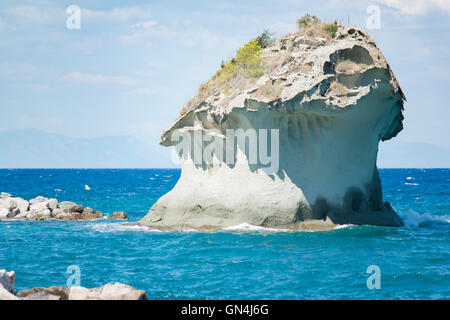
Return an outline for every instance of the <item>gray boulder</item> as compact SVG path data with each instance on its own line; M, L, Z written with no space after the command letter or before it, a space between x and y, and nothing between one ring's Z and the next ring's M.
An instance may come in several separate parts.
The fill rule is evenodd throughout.
M16 219L26 219L28 214L30 213L29 211L27 212L20 213L14 216L13 218Z
M52 210L56 209L58 206L58 200L53 198L51 199L49 199L48 202L48 207Z
M69 201L64 201L59 203L58 207L64 211L65 212L75 212L82 213L84 209L84 207L73 202Z
M61 286L52 286L48 288L41 287L37 287L30 289L24 290L17 293L17 296L25 300L68 300L69 288Z
M13 271L9 271L9 273L6 269L2 269L1 271L0 269L0 287L4 288L4 289L13 294L14 294L14 288L15 276L15 272Z
M31 205L43 202L47 202L49 199L45 197L41 196L39 196L35 198L30 200L29 203Z
M120 283L110 283L100 287L90 289L82 287L76 286L69 288L61 286L52 286L47 288L43 287L37 287L21 291L15 295L14 287L15 277L15 272L13 271L8 272L4 269L0 271L0 300L16 300L20 299L25 300L147 300L148 298L145 291L136 289L128 285Z
M0 208L0 219L5 219L9 218L11 214L11 210L6 208Z
M103 213L99 211L94 210L91 208L88 207L83 210L81 218L83 220L90 220L99 219L103 217Z
M109 216L108 215L108 219L128 219L128 217L126 213L121 211L119 212L113 212L113 214Z
M14 196L8 193L2 192L1 191L0 198L0 199L4 199L9 198Z
M148 299L147 295L144 290L139 290L127 285L120 283L111 283L103 286L91 289L86 288L82 287L76 286L70 288L69 296L69 300L146 300Z
M2 198L4 199L0 199L0 208L5 208L11 210L17 208L17 204L14 198Z
M56 219L67 220L68 217L72 216L71 212L67 213L62 210L63 209L57 208L52 211L52 215L51 216Z
M3 269L1 270L0 271L0 300L18 300L18 299L14 294L14 290L15 272L13 271L8 272L7 270Z
M41 201L43 202L38 202L30 205L30 217L37 218L50 218L51 216L51 210L49 206L49 202L47 201ZM28 214L27 217L28 219Z
M29 202L22 198L18 197L14 198L15 203L16 201L17 209L21 210L20 211L20 213L24 213L28 211L29 209Z

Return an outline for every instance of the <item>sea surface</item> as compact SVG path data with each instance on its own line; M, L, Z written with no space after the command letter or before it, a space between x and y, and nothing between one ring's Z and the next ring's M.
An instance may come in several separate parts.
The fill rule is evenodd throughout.
M110 282L122 282L147 291L150 299L450 299L450 169L380 169L385 201L389 201L403 219L407 226L398 228L366 226L343 226L328 232L287 232L241 225L231 229L206 232L162 232L139 227L124 226L122 221L100 220L85 222L42 221L38 222L14 221L0 221L0 269L16 270L16 291L38 286L64 285L74 283L71 270L79 270L81 286L94 287ZM133 223L143 217L154 202L176 184L180 174L179 169L117 170L0 170L0 190L28 200L39 195L56 198L60 201L70 200L107 213L126 211ZM373 272L367 273L368 266L378 266L380 273L380 289L369 289L366 282L373 284ZM84 191L85 183L91 187L90 191Z

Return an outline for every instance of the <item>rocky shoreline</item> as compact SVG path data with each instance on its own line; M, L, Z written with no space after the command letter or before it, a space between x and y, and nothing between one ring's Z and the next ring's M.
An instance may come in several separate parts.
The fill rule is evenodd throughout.
M16 294L14 288L15 276L15 272L4 270L0 270L0 300L147 300L148 296L144 290L139 290L126 284L118 283L109 283L100 287L90 289L78 286L69 287L59 286L52 286L47 288L43 287L37 287L21 291Z
M114 212L110 215L106 215L101 212L88 207L85 208L84 206L71 201L58 202L58 200L54 198L48 198L41 196L35 198L28 201L22 198L14 196L8 193L2 192L0 195L0 220L17 220L40 221L49 219L53 219L69 221L85 221L105 218L118 219L128 219L128 218L125 212Z

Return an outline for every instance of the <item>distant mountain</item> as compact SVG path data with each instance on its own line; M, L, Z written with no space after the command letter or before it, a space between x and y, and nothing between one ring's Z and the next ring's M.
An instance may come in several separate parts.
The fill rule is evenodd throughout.
M117 136L94 138L89 139L68 137L63 135L55 134L32 129L33 130L16 130L0 131L0 168L161 168L176 167L170 160L170 153L164 147L151 146L144 143L132 136Z
M380 143L378 161L378 167L383 168L450 168L450 149L448 149L427 143L415 142L406 142L394 139Z

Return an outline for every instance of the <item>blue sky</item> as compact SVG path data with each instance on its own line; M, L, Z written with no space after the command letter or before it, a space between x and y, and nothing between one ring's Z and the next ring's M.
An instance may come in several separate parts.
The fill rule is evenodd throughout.
M74 137L91 137L119 135L133 135L152 144L158 144L160 132L174 120L184 102L195 94L200 83L211 77L220 65L221 60L231 58L238 47L268 28L280 36L295 29L295 20L306 13L312 13L327 21L338 20L365 28L368 15L366 11L369 5L378 5L381 10L381 29L368 30L388 60L408 99L405 112L405 130L396 138L403 141L425 142L448 148L450 144L448 89L450 81L450 1L431 0L311 1L101 1L2 1L0 6L0 130L32 128ZM78 5L81 9L81 30L69 30L66 26L68 5Z

